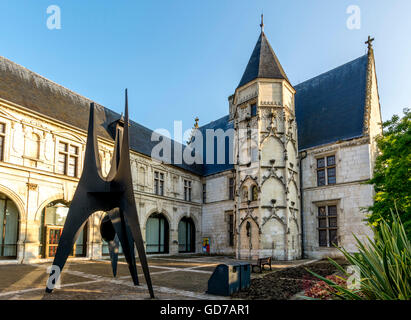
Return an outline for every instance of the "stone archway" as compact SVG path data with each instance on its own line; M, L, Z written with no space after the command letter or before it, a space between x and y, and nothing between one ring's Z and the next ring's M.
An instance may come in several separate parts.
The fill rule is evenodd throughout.
M41 211L39 229L39 256L43 258L53 258L56 252L61 233L63 229L66 218L69 208L69 203L61 199L49 202ZM71 256L80 257L85 257L87 254L87 238L88 222L86 222L79 234L74 246Z
M246 258L251 259L256 256L259 249L260 239L260 231L259 227L255 221L251 218L247 218L240 223L239 230L239 249L241 258Z
M196 231L194 222L192 218L188 217L183 217L180 221L178 227L178 237L179 249L179 253L191 252L195 252L195 235Z
M150 254L169 253L169 223L165 215L161 213L154 213L149 216L146 222L146 253Z
M4 193L0 192L0 259L16 259L18 254L18 246L20 223L20 213L17 204L10 198Z

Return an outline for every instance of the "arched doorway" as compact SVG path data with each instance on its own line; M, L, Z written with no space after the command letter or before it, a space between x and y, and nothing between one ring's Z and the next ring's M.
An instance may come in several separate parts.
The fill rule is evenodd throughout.
M178 227L178 235L179 251L180 253L187 252L195 252L195 227L194 223L192 219L187 217L183 217L180 221Z
M19 212L17 207L13 201L4 194L0 192L0 259L10 259L17 258L17 246L19 227Z
M153 213L148 219L146 225L146 252L150 254L157 253L169 253L169 226L168 222L166 218L163 214L157 213Z
M39 249L39 255L43 258L50 258L55 256L60 238L69 209L69 204L61 199L47 204L42 211L41 220L39 230L39 240L40 244ZM87 249L86 245L87 241L87 231L88 221L84 226L79 235L73 248L73 250L70 256L83 257L87 255Z

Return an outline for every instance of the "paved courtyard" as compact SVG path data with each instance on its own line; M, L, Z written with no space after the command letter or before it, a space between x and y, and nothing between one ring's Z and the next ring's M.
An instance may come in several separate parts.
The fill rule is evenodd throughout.
M58 300L62 299L97 300L105 299L110 300L125 300L148 299L149 296L140 264L137 264L140 283L140 286L134 286L130 277L127 265L123 258L119 260L117 277L113 278L109 260L69 260L64 269L61 278L61 288L54 290L52 294L46 294L44 290L48 275L46 271L52 262L33 264L18 264L0 265L0 299L5 300L11 299ZM218 256L181 255L183 256L165 256L149 257L149 265L155 294L158 299L226 299L228 298L206 294L207 283L215 267L221 263L236 262L234 258ZM277 270L306 263L306 260L286 262L273 262L273 270ZM252 278L262 276L257 273L253 273Z

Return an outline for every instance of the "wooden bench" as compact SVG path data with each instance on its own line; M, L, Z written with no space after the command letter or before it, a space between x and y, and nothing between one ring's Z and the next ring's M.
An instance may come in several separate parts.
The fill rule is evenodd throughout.
M252 269L254 273L255 272L254 269L256 267L258 267L260 271L261 274L263 270L265 265L268 265L270 268L271 271L272 269L271 263L272 259L271 257L267 257L265 258L258 258L257 262L256 263L252 265Z

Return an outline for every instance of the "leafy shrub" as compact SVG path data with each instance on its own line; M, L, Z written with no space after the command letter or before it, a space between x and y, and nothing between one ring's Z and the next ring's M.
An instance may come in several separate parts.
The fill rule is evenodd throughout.
M375 238L373 241L367 237L368 245L362 242L355 236L359 253L350 253L343 248L338 248L343 254L350 264L357 266L361 273L360 289L351 289L344 285L335 281L323 277L307 269L312 274L324 282L332 289L328 290L331 296L338 299L349 300L411 300L411 246L403 225L397 215L392 214L392 222L391 227L383 218L378 228L374 228ZM348 278L350 275L337 263L329 257L329 261L334 265Z

